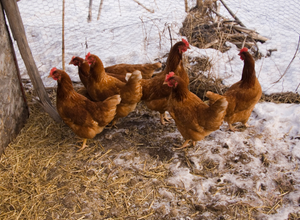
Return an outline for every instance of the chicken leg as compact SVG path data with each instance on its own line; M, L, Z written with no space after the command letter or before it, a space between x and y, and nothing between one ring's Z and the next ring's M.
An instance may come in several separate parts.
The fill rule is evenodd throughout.
M79 152L86 148L88 145L86 145L87 139L83 139L83 142L82 147L78 150L76 151Z
M189 143L190 140L186 140L181 147L177 148L173 148L173 150L178 150L188 147ZM194 147L196 146L196 141L192 141L193 148Z
M173 117L168 117L166 114L166 112L162 113L164 114L160 114L160 121L162 125L166 125L164 124L169 123L172 118Z

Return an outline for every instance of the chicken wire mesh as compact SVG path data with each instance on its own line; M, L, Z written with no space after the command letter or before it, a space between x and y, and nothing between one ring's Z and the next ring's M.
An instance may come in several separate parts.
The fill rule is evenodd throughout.
M273 82L282 79L278 83L272 83L264 88L264 92L267 93L272 91L283 92L288 91L299 92L299 87L300 79L299 74L297 74L300 67L299 47L300 25L299 27L300 19L299 15L300 9L300 1L287 1L281 0L274 2L268 0L264 1L256 0L250 2L238 0L234 0L230 1L225 1L230 8L234 8L234 13L241 17L245 25L249 28L255 30L271 40L265 43L260 45L260 51L264 53L261 63L256 70L259 75L262 71L264 73L263 77L261 73L263 79L269 80L274 78ZM270 59L269 64L266 66L266 59Z
M84 1L64 0L45 1L41 0L20 0L18 4L25 28L29 44L39 71L46 86L52 86L56 83L46 78L50 69L55 66L62 69L62 26L64 17L64 23L65 61L66 71L71 75L72 80L79 81L77 74L77 68L67 64L73 55L84 57L87 52L95 53L101 58L105 66L121 63L142 63L153 62L157 59L161 58L170 50L170 34L175 41L181 38L179 31L186 16L186 2L189 10L196 5L197 0L176 0L172 1L166 0L120 0L116 1L110 0L102 0L96 1L88 0ZM299 22L300 3L296 1L276 1L276 5L271 0L262 1L256 0L249 2L238 0L226 1L226 3L248 28L255 30L272 41L260 45L260 49L267 58L269 51L273 51L271 59L274 65L267 65L263 60L258 68L258 75L262 71L266 72L262 80L272 77L277 78L285 75L283 80L295 82L292 89L297 92L296 85L300 82L300 78L294 78L294 72L300 68L300 58L296 57L285 74L284 73L296 50L300 31ZM27 77L25 67L18 54L22 77ZM275 86L278 90L289 89L289 84L279 84ZM220 13L232 20L225 8L221 7ZM63 1L65 10L63 15ZM292 43L288 39L293 39ZM263 89L268 90L267 86Z
M169 29L177 33L180 26L180 21L184 16L185 12L183 0L179 0L166 2L153 0L147 1L141 1L131 0L123 1L103 0L99 14L100 1L83 1L65 0L64 29L65 53L66 71L72 75L73 79L78 79L75 73L77 69L73 66L68 65L68 63L74 55L84 57L87 52L95 53L101 58L105 65L119 64L121 60L128 63L140 63L153 62L155 58L168 51L169 47L164 50L161 46L163 41L169 40ZM28 41L38 68L46 85L49 86L53 81L46 79L50 69L55 66L61 69L62 65L62 18L63 0L48 1L38 0L20 0L18 4L21 15L26 31ZM22 74L26 72L21 63Z

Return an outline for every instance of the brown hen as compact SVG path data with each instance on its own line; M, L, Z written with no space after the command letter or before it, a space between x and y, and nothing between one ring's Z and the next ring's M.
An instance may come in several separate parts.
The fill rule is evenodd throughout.
M168 100L168 105L167 109L174 120L179 131L185 140L184 144L178 149L181 149L187 147L190 140L192 140L194 147L196 142L201 140L208 135L219 128L223 122L224 117L226 113L227 104L226 98L222 97L216 101L213 105L209 106L203 102L200 98L193 93L188 90L186 82L180 77L175 75L171 71L166 77L164 84L167 84L172 90L170 96Z
M240 58L244 61L244 65L241 80L234 84L225 92L223 96L211 92L207 92L206 96L210 99L210 104L214 103L218 99L221 97L225 97L228 101L228 105L225 116L224 121L228 122L228 128L233 131L236 130L232 125L233 123L240 122L248 128L247 122L256 104L259 100L261 98L262 92L261 86L256 76L255 71L255 62L253 58L246 47L239 51Z
M188 75L185 70L183 65L182 58L183 53L189 49L189 43L184 39L181 41L176 43L171 49L168 56L165 69L154 77L150 79L142 79L141 81L143 92L142 100L144 100L148 108L155 111L159 111L160 115L160 120L162 124L165 124L165 120L169 121L165 114L167 104L167 100L171 92L171 88L166 85L163 85L164 80L166 75L170 72L175 72L175 74L181 77L185 81L187 86L189 83L189 79Z
M112 66L106 67L105 66L105 71L110 74L119 75L123 76L124 79L127 73L132 73L136 70L142 71L141 72L143 80L144 79L148 79L152 77L154 73L155 70L161 68L162 64L159 62L151 64L117 64Z
M130 112L134 110L142 95L141 82L140 84L141 76L141 72L137 71L130 75L127 83L122 82L116 78L111 76L106 73L101 60L98 56L88 53L86 57L86 61L90 64L90 73L88 78L87 87L87 91L89 95L93 100L97 101L101 101L111 96L116 94L120 94L122 99L121 104L117 106L116 120L112 123L115 124L118 118L127 116Z
M103 101L95 102L91 101L74 90L71 79L65 71L54 68L52 68L49 77L51 77L58 82L57 93L57 98L56 102L57 110L63 121L72 129L75 134L84 139L82 146L79 151L83 150L87 146L86 143L87 139L91 139L95 137L95 135L101 133L105 126L111 122L115 116L117 107L121 100L120 95L115 95L108 98Z

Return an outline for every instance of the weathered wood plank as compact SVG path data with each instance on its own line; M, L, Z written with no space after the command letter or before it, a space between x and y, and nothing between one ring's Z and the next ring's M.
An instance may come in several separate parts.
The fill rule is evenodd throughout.
M40 100L41 103L45 111L56 121L62 121L56 110L52 105L49 97L47 93L43 84L36 65L29 47L26 36L25 31L20 14L19 9L17 5L16 0L1 0L1 3L6 14L13 37L16 41L21 55L32 83L35 91Z

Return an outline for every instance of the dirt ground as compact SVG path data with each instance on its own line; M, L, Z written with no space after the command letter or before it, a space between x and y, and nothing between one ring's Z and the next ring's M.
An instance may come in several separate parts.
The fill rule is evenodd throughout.
M184 150L173 150L174 146L182 144L183 140L173 120L165 126L160 124L158 113L148 110L143 103L139 104L134 112L119 121L116 128L106 129L88 142L89 147L81 152L76 152L82 142L76 136L64 123L55 123L29 95L31 115L21 133L6 150L0 161L0 198L1 219L160 219L268 219L268 215L276 214L279 208L290 203L289 199L278 196L278 193L286 195L294 192L297 181L292 174L283 169L272 182L277 185L274 189L267 184L260 185L261 193L244 185L238 185L227 176L232 175L246 181L255 182L259 181L255 173L251 171L252 162L258 159L261 169L271 173L271 167L276 164L271 155L262 155L254 148L254 138L262 134L256 129L241 129L238 135L245 137L242 150L235 150L226 137L236 134L225 131L225 126L208 136L195 147ZM299 212L289 213L289 220L299 219ZM49 94L55 102L55 90ZM289 161L292 166L295 162Z

